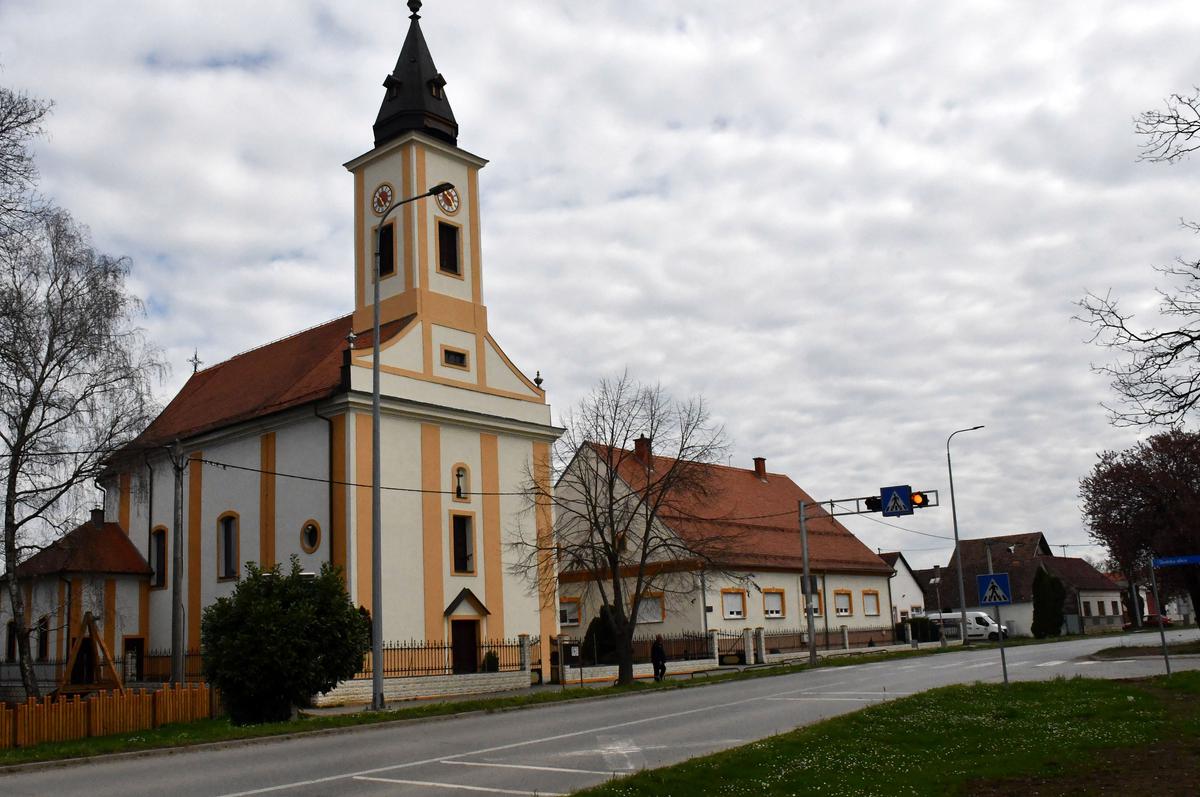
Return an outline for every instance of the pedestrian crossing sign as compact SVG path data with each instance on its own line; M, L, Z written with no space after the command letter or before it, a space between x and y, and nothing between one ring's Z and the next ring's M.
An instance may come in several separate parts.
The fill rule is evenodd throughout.
M1006 572L977 575L977 586L979 598L979 605L986 606L1012 604L1009 576Z
M912 499L911 500L912 491L910 485L896 485L898 486L882 487L880 491L881 507L881 512L884 517L893 517L913 514Z

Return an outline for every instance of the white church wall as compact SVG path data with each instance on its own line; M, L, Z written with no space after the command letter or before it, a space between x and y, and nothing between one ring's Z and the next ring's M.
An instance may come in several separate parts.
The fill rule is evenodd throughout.
M290 566L290 556L298 556L303 570L317 573L323 563L330 561L329 484L325 481L309 481L278 474L275 481L275 557L285 570ZM329 441L329 422L314 417L293 422L276 430L275 467L277 473L323 480L330 478ZM301 539L302 528L310 520L317 522L320 533L317 548L311 553L305 551Z

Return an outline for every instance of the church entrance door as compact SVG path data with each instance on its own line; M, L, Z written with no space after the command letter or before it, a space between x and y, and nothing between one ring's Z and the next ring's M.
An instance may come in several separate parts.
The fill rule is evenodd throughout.
M451 620L452 671L456 674L478 672L479 620Z

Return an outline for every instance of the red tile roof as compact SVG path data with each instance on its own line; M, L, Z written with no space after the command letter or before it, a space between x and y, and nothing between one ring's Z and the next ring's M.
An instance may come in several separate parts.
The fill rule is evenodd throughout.
M341 367L353 316L347 315L243 353L193 374L177 395L130 447L148 447L186 438L231 424L263 416L333 395L342 388ZM383 338L389 338L401 330L411 317L384 326ZM354 346L358 349L371 344L370 334L359 337Z
M798 501L812 502L812 498L786 475L767 472L765 480L757 477L754 470L712 464L702 466L707 490L705 495L688 492L678 492L658 516L662 522L699 550L708 541L720 549L711 553L720 565L733 568L799 570L803 567L798 512ZM807 523L810 568L816 572L837 571L888 574L892 569L839 522L815 506L809 507ZM619 476L633 487L645 480L644 466L630 452L616 455ZM674 461L668 458L653 456L652 470L668 469ZM592 446L603 456L604 447Z
M1105 591L1120 591L1121 587L1107 576L1097 570L1083 559L1074 557L1050 557L1042 559L1042 564L1051 574L1056 576L1067 586L1076 590Z
M17 571L18 578L66 573L126 574L149 576L153 571L118 523L108 522L98 525L89 521L78 527L19 565Z

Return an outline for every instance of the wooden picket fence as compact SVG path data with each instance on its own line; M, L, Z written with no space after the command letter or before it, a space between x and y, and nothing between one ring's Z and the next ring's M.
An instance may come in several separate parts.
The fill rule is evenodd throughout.
M206 684L165 685L162 689L100 692L84 696L77 695L31 699L10 709L0 705L0 749L31 746L45 742L66 741L88 737L139 731L173 723L196 721L213 717L217 703L212 689Z

